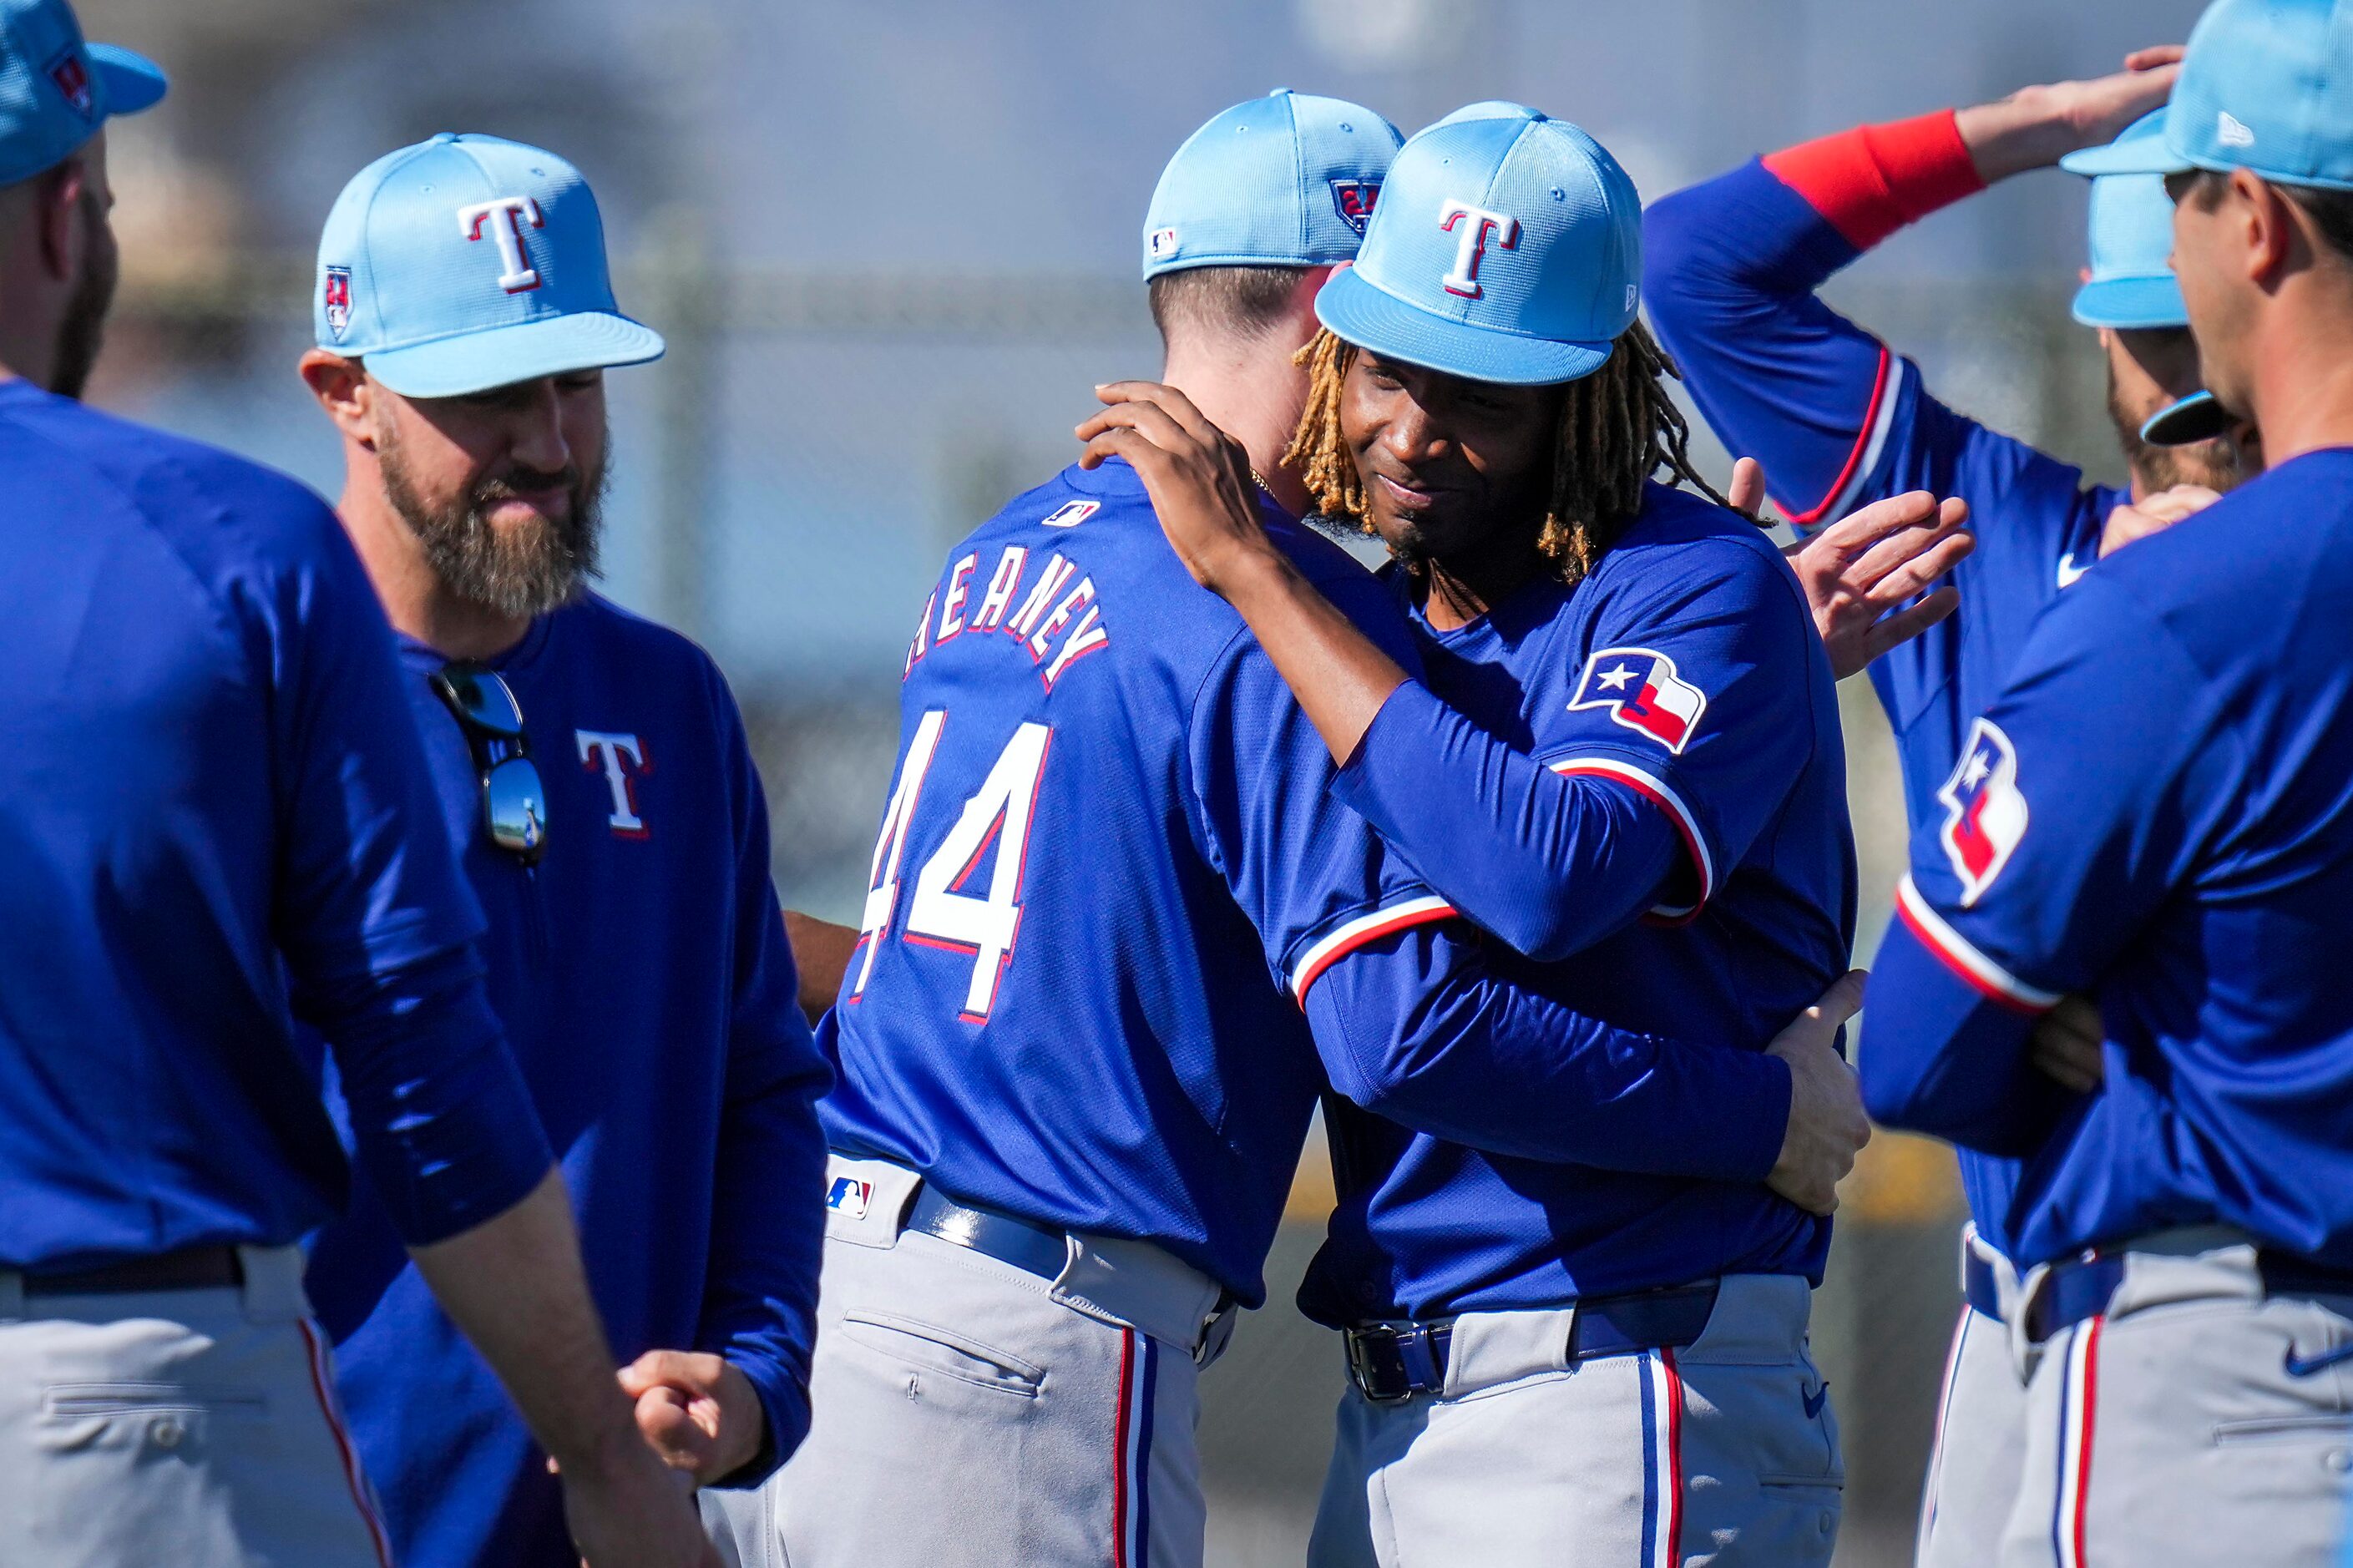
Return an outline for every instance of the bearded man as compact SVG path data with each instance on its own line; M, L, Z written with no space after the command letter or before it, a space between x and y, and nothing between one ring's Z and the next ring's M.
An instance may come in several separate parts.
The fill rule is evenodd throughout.
M617 310L594 195L575 169L550 153L491 137L445 134L380 158L348 184L325 226L313 298L317 343L300 370L343 439L347 475L339 511L397 633L441 803L488 920L489 989L574 1195L591 1282L647 1436L699 1484L748 1486L765 1478L806 1433L824 1152L813 1109L828 1079L796 1000L797 980L769 877L768 816L737 707L712 660L692 644L591 594L608 439L603 370L659 356L661 338ZM484 1365L458 1338L401 1256L375 1194L316 1241L310 1271L365 1468L381 1490L396 1560L408 1564L570 1563L554 1479Z

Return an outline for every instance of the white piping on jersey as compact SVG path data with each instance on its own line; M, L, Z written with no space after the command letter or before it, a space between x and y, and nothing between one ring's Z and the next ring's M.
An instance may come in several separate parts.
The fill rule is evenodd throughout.
M1348 921L1306 949L1293 971L1292 986L1295 999L1301 1003L1317 977L1345 953L1399 929L1437 920L1455 917L1455 910L1445 899L1434 895L1400 901Z
M1684 842L1700 881L1697 899L1689 906L1655 906L1651 912L1662 919L1681 921L1696 913L1712 897L1716 886L1715 871L1709 848L1694 813L1679 795L1661 778L1648 771L1615 758L1569 757L1547 763L1551 770L1565 776L1593 775L1607 777L1630 787L1664 810Z
M1910 372L1907 363L1889 350L1889 371L1861 459L1837 494L1820 514L1825 524L1844 516L1854 498L1873 478L1881 462L1905 376Z
M2061 998L2058 993L2042 990L2022 981L1966 940L1930 906L1907 871L1896 887L1897 910L1918 938L1975 988L1995 999L2037 1014L2051 1009Z

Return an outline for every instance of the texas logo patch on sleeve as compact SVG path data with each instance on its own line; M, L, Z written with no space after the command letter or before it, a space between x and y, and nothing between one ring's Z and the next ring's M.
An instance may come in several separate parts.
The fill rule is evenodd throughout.
M1673 753L1681 754L1708 706L1706 694L1697 686L1680 679L1674 660L1663 654L1642 647L1613 647L1599 651L1588 661L1568 710L1607 709L1614 722L1644 734Z
M1976 719L1955 771L1936 795L1947 812L1938 837L1962 887L1962 907L1972 906L2000 873L2024 836L2029 821L2028 803L2018 786L2016 752L2010 739L2000 727L1982 718Z

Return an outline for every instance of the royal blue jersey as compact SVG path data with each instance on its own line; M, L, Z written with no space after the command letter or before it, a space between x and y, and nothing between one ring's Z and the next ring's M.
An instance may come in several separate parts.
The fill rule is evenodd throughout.
M2029 1265L2168 1226L2220 1221L2295 1253L2353 1268L2353 965L2347 964L2347 909L2353 906L2353 674L2345 653L2353 614L2353 450L2299 456L2167 531L2113 556L2051 606L1913 840L1910 874L1876 967L1862 1063L1866 1102L1880 1119L2030 1160L2009 1218L2017 1259ZM2072 991L2094 996L2105 1028L2105 1084L2090 1096L2064 1092L2027 1063L2034 1016Z
M1992 702L2042 609L2096 561L2101 525L2126 493L2085 483L2080 470L1956 412L1926 392L1917 367L1821 302L1814 291L1896 224L1980 187L1947 114L1835 137L1751 163L1660 201L1646 215L1646 298L1662 341L1675 356L1701 408L1730 450L1759 458L1778 504L1801 528L1826 524L1865 504L1917 489L1968 502L1976 550L1950 575L1961 600L1954 615L1873 662L1869 674L1894 731L1909 819L1915 828L1940 816L1935 792L1952 771L1972 720ZM2017 1162L1962 1151L1962 1183L1981 1238L2007 1251L2004 1218L2017 1184Z
M955 1195L1071 1230L1152 1240L1256 1304L1263 1265L1317 1094L1326 1086L1400 1121L1514 1153L1754 1177L1771 1165L1790 1092L1785 1068L1745 1051L1611 1026L1492 975L1452 910L1332 795L1331 757L1238 615L1190 579L1167 546L1134 471L1116 459L1029 491L958 547L923 610L902 684L902 749L872 865L864 934L821 1035L839 1078L822 1111L836 1148L913 1165ZM1402 663L1416 664L1411 636L1392 595L1341 550L1267 505L1267 527L1307 577Z
M1748 521L1687 493L1651 485L1642 513L1579 586L1532 582L1468 626L1440 632L1414 607L1428 683L1392 695L1339 780L1338 792L1455 907L1518 951L1493 957L1498 973L1578 1011L1641 1030L1755 1054L1845 970L1856 889L1835 691L1802 592L1775 546ZM1707 1180L1488 1154L1343 1109L1331 1120L1342 1203L1301 1296L1308 1314L1328 1322L1536 1307L1734 1272L1820 1274L1831 1226L1762 1186L1786 1126L1786 1103L1750 1107L1767 1152L1742 1181ZM1409 579L1390 574L1403 602Z
M590 1289L621 1362L655 1348L718 1352L746 1372L768 1415L771 1463L789 1454L806 1430L824 1152L813 1105L828 1079L797 997L797 980L770 879L766 809L735 702L711 659L685 638L592 596L534 620L518 646L491 663L514 692L546 792L548 850L533 869L490 842L481 824L481 786L462 730L427 682L444 657L403 638L406 695L422 729L444 818L465 847L464 868L487 916L488 985L574 1199ZM351 1215L316 1238L308 1279L335 1346L341 1387L364 1466L382 1498L397 1560L405 1564L575 1564L556 1481L492 1373L444 1315L364 1184Z
M349 1169L321 1098L319 1053L297 1037L297 1015L317 1025L342 1064L360 1158L393 1197L388 1220L412 1244L435 1241L497 1215L545 1175L548 1150L483 991L472 941L481 925L435 808L385 618L352 548L324 503L289 479L7 380L0 388L0 1267L62 1270L206 1244L288 1245L343 1206Z

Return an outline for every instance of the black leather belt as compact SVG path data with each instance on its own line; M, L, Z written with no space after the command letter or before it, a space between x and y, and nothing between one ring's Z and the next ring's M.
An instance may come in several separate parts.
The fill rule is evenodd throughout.
M957 1203L927 1181L919 1193L906 1221L906 1229L921 1231L1051 1280L1060 1278L1068 1263L1069 1243L1065 1234L1001 1212Z
M1711 1279L1667 1289L1581 1299L1576 1302L1566 1360L1572 1366L1589 1360L1690 1345L1704 1333L1717 1299L1720 1280ZM1426 1323L1379 1323L1349 1328L1345 1334L1350 1379L1367 1400L1379 1404L1399 1403L1419 1394L1438 1394L1443 1391L1453 1334L1453 1319Z
M237 1249L229 1246L191 1247L80 1270L25 1274L23 1288L26 1298L116 1294L239 1287L245 1279Z

